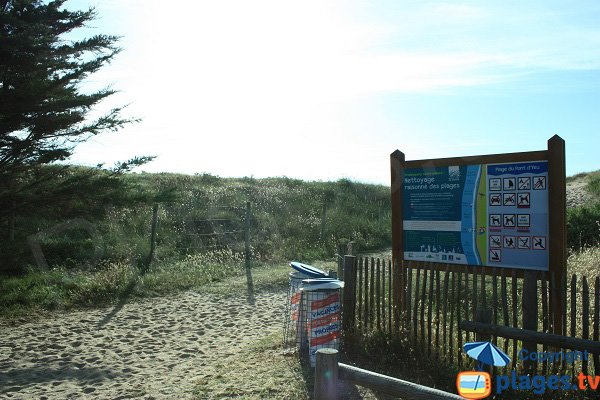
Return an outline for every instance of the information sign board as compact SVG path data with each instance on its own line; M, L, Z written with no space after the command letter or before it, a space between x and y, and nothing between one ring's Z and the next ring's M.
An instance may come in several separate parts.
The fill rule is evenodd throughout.
M548 192L548 161L526 161L521 162L412 168L404 169L402 210L403 220L403 254L405 260L439 262L443 263L516 268L549 271L548 237L549 233Z

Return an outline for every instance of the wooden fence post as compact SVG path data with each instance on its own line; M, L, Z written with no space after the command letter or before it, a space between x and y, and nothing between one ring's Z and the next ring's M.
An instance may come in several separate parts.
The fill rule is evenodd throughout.
M344 269L343 267L344 274L343 278L344 282L342 312L342 324L343 334L346 335L353 330L355 323L355 305L356 295L355 291L356 283L356 274L355 270L356 256L346 255L344 257Z
M253 282L251 270L251 259L250 236L250 229L251 225L250 221L251 215L251 203L246 201L245 224L245 269L247 280L247 286L249 294L253 295Z
M391 202L392 236L392 259L395 263L394 268L394 305L396 312L396 320L397 332L399 332L398 325L399 327L400 310L403 310L404 295L402 296L406 286L404 281L403 258L404 260L403 247L403 193L404 171L405 155L401 151L397 150L390 155L391 180Z
M345 245L341 244L337 244L337 251L336 255L337 261L337 276L343 278L343 254L345 254Z
M148 257L147 263L143 268L143 272L147 272L149 269L152 262L154 258L156 238L157 221L158 215L158 210L159 204L155 203L153 207L152 220L151 226L150 247L150 251Z
M556 305L553 309L552 323L554 334L564 334L563 317L566 313L566 300L564 289L566 285L567 244L566 235L566 174L565 151L565 141L556 134L548 141L548 198L549 220L549 240L548 247L550 264L549 271L554 273L556 284L552 289L550 296L554 299Z
M326 206L325 201L322 205L320 234L320 241L323 242L325 238L326 218Z
M538 307L537 284L537 271L525 271L524 278L522 299L523 319L523 329L534 331L538 331ZM524 368L527 373L533 374L537 367L536 363L528 360L524 362ZM537 344L534 342L523 342L523 349L527 350L529 353L533 353L537 352ZM514 359L513 362L517 362Z
M251 252L250 245L250 224L251 210L251 206L250 202L246 202L245 223L245 265L246 269L250 269L250 261L251 257L250 252Z
M317 349L316 356L316 361L314 391L314 400L336 400L338 396L337 394L338 378L338 363L337 359L338 351L334 349L327 348Z
M475 321L483 323L490 324L492 319L492 310L488 308L482 307L478 307L475 312L476 316ZM479 342L491 342L491 335L486 333L481 333L477 332L475 340ZM491 366L485 365L483 370L491 374ZM458 332L460 335L460 328Z

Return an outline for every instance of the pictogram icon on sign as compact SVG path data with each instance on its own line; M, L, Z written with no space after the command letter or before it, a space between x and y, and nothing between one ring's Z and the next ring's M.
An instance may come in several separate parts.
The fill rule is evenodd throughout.
M516 248L516 237L512 236L504 236L504 238L503 247L506 248L512 249Z
M501 236L499 235L490 235L489 238L489 247L492 248L501 248Z
M490 206L500 206L501 204L501 194L499 193L495 194L490 194L489 201Z
M503 226L506 227L510 228L511 227L515 227L516 222L515 220L516 215L514 214L503 214Z
M519 236L518 239L517 247L520 249L530 249L531 247L531 241L529 236Z
M502 225L501 214L490 214L489 217L489 226L494 227L501 227Z
M501 251L498 249L490 249L489 252L489 256L490 261L495 262L500 262L501 260Z
M529 208L530 206L530 193L528 192L520 192L522 193L517 193L517 207L524 208Z
M533 236L532 239L532 248L535 250L545 250L546 248L546 237L544 236Z
M515 190L516 188L516 180L513 176L512 178L503 178L503 189L506 190Z
M519 177L517 183L519 191L520 190L530 190L531 186L531 181L530 177Z
M506 206L514 206L516 202L516 197L515 193L503 193L503 205Z
M530 227L530 214L519 214L517 217L517 226L520 227L526 227L526 228Z
M493 178L489 179L489 190L492 191L501 191L502 189L502 183L500 178Z
M538 177L533 177L533 189L536 190L545 190L546 188L546 176L536 176Z

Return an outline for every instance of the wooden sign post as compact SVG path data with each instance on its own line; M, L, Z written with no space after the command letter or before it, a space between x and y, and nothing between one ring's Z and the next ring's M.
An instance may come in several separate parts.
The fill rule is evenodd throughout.
M404 154L398 150L391 154L392 254L395 265L394 279L396 314L396 322L404 306L403 295L407 280L404 266L426 264L434 269L466 272L469 267L482 268L485 274L492 274L497 267L514 271L518 277L524 277L527 270L536 272L527 276L550 281L550 294L552 302L552 332L563 334L565 304L564 293L566 262L566 208L565 141L556 135L548 141L547 150L515 153L407 161ZM538 309L525 304L528 311Z

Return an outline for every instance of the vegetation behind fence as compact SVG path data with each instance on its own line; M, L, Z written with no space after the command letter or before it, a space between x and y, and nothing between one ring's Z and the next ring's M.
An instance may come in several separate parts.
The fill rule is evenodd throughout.
M461 369L471 369L476 364L461 350L465 342L476 341L475 334L459 329L460 320L475 321L478 309L490 309L493 324L520 328L524 328L523 311L523 293L524 279L509 270L497 268L468 268L465 273L448 266L441 270L432 263L419 266L406 266L398 272L391 261L377 258L360 257L355 260L353 274L346 270L344 276L352 281L347 283L355 294L353 301L345 301L345 306L351 305L352 311L343 313L351 316L352 321L345 321L345 326L350 326L359 337L367 337L375 333L382 333L405 340L419 354ZM584 275L571 274L564 289L567 307L562 312L564 335L581 339L600 340L600 277L589 279ZM550 288L557 283L552 279L541 279L546 275L540 272L537 276L537 320L533 322L539 332L552 332L551 310L555 307ZM546 361L536 364L540 374L558 373L594 373L600 375L600 361L597 355L590 355L588 361L580 361L568 366L567 362L553 363ZM518 357L524 343L499 337L492 337L492 341L511 357L512 362L505 368L498 369L500 374L523 368L523 362ZM395 294L394 288L395 273L405 273L406 290ZM402 296L401 307L396 307L395 295ZM537 351L550 351L547 346L537 345Z

